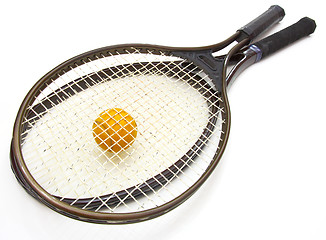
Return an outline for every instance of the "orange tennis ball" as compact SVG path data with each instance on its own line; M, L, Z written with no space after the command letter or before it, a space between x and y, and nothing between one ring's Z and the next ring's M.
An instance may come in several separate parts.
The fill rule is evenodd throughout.
M103 150L117 153L128 148L134 141L137 135L137 126L135 121L132 116L125 111L119 108L113 108L104 111L100 114L98 118L94 121L93 126L93 135L96 142Z

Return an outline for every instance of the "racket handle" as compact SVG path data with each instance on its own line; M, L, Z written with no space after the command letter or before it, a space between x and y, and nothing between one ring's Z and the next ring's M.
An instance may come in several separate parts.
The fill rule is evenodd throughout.
M307 17L304 17L296 23L258 42L253 44L253 46L257 46L260 51L261 57L259 60L270 55L275 52L300 39L311 34L315 31L316 25L315 21Z
M240 34L237 39L238 43L239 42L247 38L251 41L269 28L282 20L285 15L284 9L277 5L272 5L268 10L252 21L237 31L241 33Z

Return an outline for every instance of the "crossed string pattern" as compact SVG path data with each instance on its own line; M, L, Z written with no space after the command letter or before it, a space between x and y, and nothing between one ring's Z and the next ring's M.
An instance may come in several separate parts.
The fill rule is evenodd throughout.
M96 55L96 60L84 59L82 65L76 65L44 87L44 89L31 105L23 122L24 128L21 139L23 156L29 170L40 185L51 194L70 204L84 209L91 208L95 211L122 212L140 211L159 206L177 197L194 184L209 166L221 138L223 120L221 116L224 109L220 107L222 101L219 97L209 77L199 69L194 67L184 59L169 56L162 52L158 55L149 49L145 54L135 47L122 53L117 52L108 56L102 54ZM92 124L100 112L111 107L119 107L133 116L137 124L137 137L128 148L115 153L104 150L97 145L92 134Z

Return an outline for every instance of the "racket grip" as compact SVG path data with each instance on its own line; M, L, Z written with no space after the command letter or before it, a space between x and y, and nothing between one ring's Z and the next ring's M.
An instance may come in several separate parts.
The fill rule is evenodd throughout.
M285 15L284 9L277 5L272 5L268 10L252 21L237 31L241 33L240 34L237 39L238 43L239 42L247 38L251 41L265 31L274 25L282 20Z
M258 42L253 44L255 46L260 50L261 58L262 59L298 40L313 33L315 31L316 25L315 21L307 17L304 17L296 23Z

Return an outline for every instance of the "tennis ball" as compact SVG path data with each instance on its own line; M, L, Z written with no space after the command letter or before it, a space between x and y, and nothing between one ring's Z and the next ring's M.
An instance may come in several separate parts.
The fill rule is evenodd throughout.
M93 126L93 135L96 142L103 150L117 153L128 148L134 141L137 135L137 126L135 121L132 116L125 111L119 108L113 108L104 111L100 114L98 118L94 121Z

